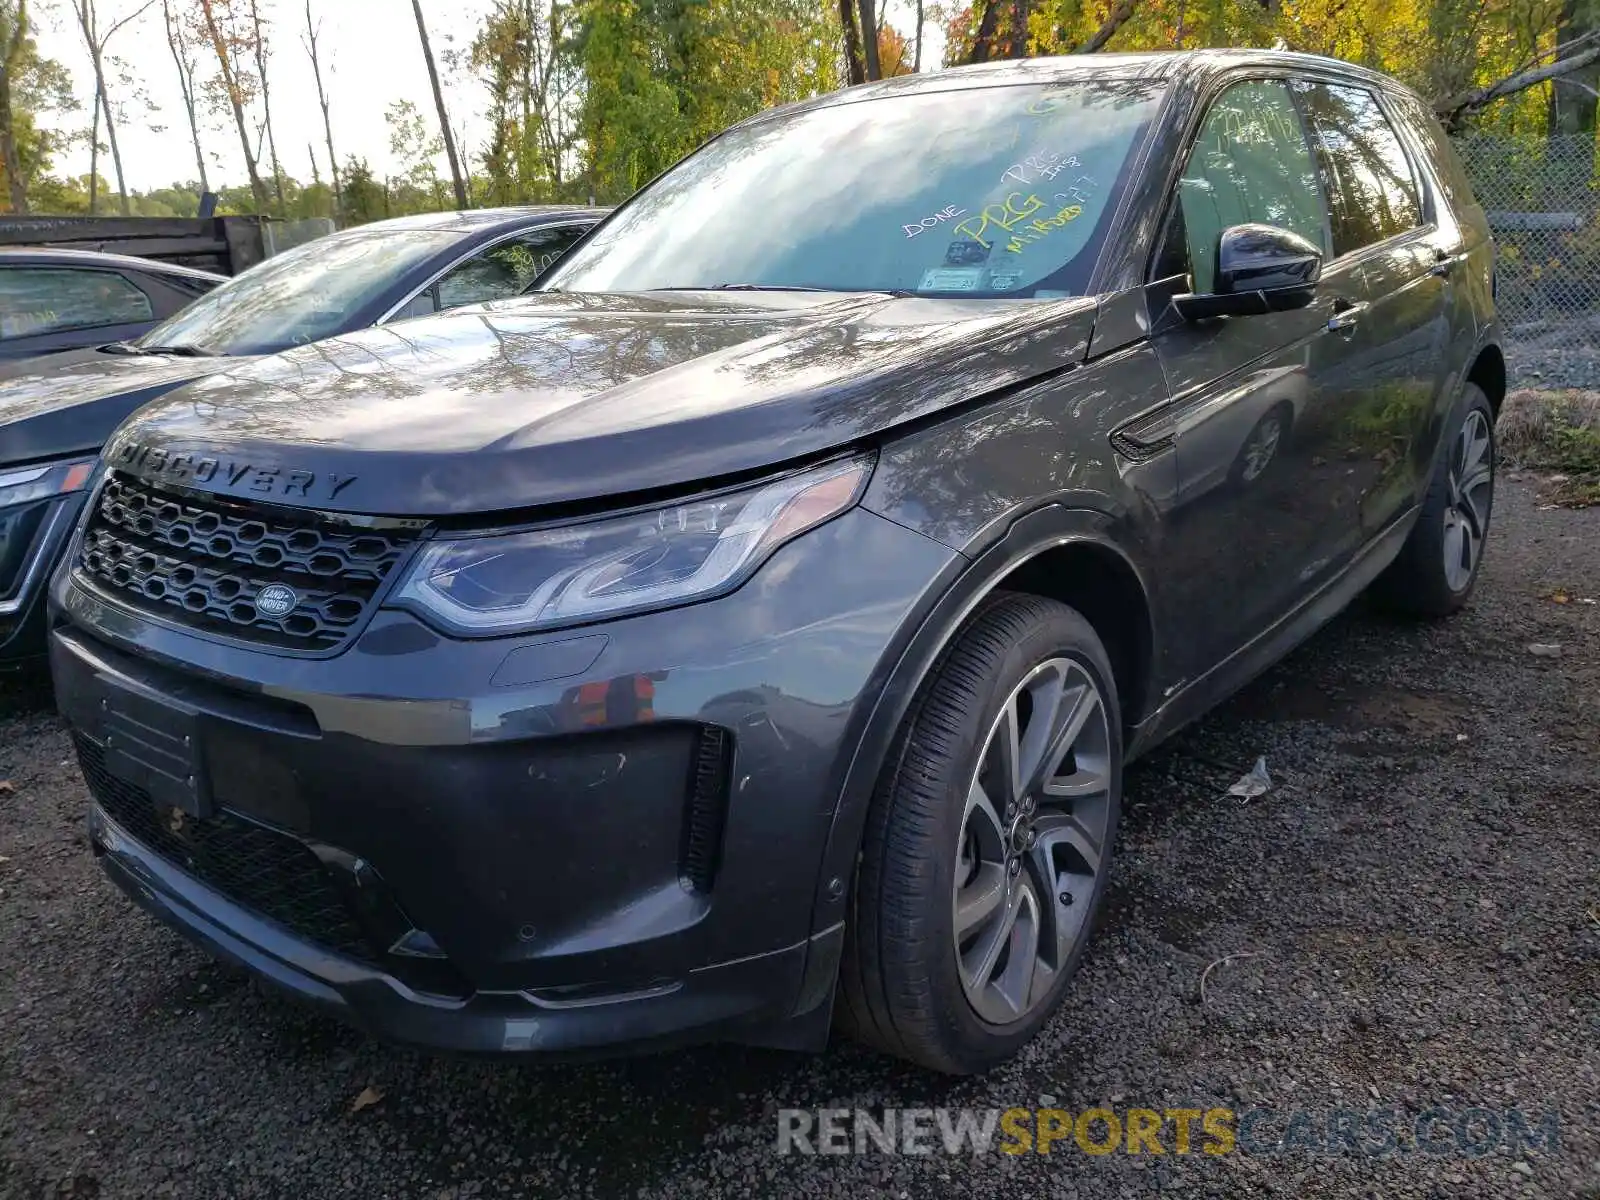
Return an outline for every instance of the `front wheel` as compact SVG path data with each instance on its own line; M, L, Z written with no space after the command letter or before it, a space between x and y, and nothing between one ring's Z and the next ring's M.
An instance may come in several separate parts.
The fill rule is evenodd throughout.
M1484 392L1468 383L1447 428L1417 522L1397 558L1373 584L1373 595L1387 608L1414 616L1435 617L1453 614L1466 603L1476 583L1488 534L1493 502L1495 475L1494 413Z
M1120 803L1122 748L1115 684L1104 648L1089 622L1069 607L1043 598L1007 593L986 603L947 649L910 714L873 800L858 870L841 977L841 1024L859 1040L936 1070L957 1074L987 1070L1008 1058L1039 1029L1058 1005L1089 938L1104 891Z

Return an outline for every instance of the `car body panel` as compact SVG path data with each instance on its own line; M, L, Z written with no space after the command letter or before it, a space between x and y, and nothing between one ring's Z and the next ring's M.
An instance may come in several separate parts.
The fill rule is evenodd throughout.
M1083 359L1097 307L1090 299L1008 305L881 296L789 298L787 308L681 293L668 297L535 295L484 312L447 313L326 342L211 378L143 411L120 430L105 455L119 469L227 495L282 489L290 478L314 477L311 494L329 511L455 516L588 501L716 479L822 453L1067 368ZM326 481L335 473L355 480L329 495ZM241 476L216 467L226 462L247 466Z
M116 427L139 407L188 382L236 364L237 360L169 355L125 355L89 348L48 357L21 360L0 371L0 466L96 452Z

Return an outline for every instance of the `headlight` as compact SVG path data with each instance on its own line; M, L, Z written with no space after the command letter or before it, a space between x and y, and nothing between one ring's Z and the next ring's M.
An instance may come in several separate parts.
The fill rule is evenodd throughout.
M38 502L83 489L92 472L94 459L0 470L0 600L11 596L17 586L49 506Z
M81 490L90 478L95 459L83 460L0 470L0 509Z
M656 510L510 534L441 539L424 546L395 599L465 634L501 634L545 628L681 604L723 593L739 585L781 544L845 511L855 502L870 472L870 459L852 458L759 485Z

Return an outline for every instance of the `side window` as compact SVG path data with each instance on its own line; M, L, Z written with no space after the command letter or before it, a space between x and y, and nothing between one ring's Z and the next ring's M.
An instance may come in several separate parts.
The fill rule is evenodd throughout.
M1313 160L1296 110L1286 85L1278 81L1250 81L1231 86L1216 99L1204 118L1179 183L1179 210L1169 229L1183 228L1194 290L1202 295L1213 290L1216 250L1220 234L1228 227L1248 223L1263 223L1285 228L1326 249L1325 219ZM1161 257L1170 264L1170 250Z
M0 269L0 338L13 338L58 331L152 321L153 311L148 297L123 276L108 271L67 268L17 268Z
M1477 206L1466 167L1434 115L1420 100L1408 95L1397 100L1404 120L1409 124L1415 136L1431 155L1436 181L1450 209L1457 214Z
M581 235L584 230L568 226L536 230L496 244L455 267L436 283L439 310L519 295L551 266Z
M1330 197L1334 255L1342 255L1405 232L1421 224L1421 210L1413 170L1400 141L1374 95L1363 88L1299 80L1294 85L1301 100L1316 150L1319 168Z

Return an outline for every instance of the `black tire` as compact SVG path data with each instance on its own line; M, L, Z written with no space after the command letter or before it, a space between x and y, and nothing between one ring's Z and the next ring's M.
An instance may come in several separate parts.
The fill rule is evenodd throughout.
M1446 424L1436 454L1432 477L1415 526L1392 564L1372 584L1371 595L1384 609L1408 616L1435 618L1451 615L1466 604L1476 584L1492 517L1495 455L1494 413L1484 392L1474 384L1468 384ZM1470 507L1481 527L1466 577L1452 580L1446 561L1447 523L1466 511L1457 502L1454 480L1463 430L1476 418L1487 435L1488 484L1481 489L1480 504Z
M1000 593L982 604L946 649L910 709L874 795L860 854L841 970L838 1024L848 1035L891 1054L944 1073L965 1074L988 1070L1010 1057L1033 1036L1059 1005L1093 929L1104 892L1120 803L1123 747L1114 678L1104 646L1087 620L1064 604L1029 595ZM1097 686L1104 709L1105 798L1096 802L1107 815L1093 888L1064 902L1088 905L1073 917L1077 931L1070 955L1058 957L1053 981L1026 1015L1010 1025L994 1025L979 1016L965 994L957 964L953 903L958 854L962 847L964 798L979 769L978 759L1010 696L1042 664L1065 660ZM1040 878L1031 864L1021 873L1035 882Z

